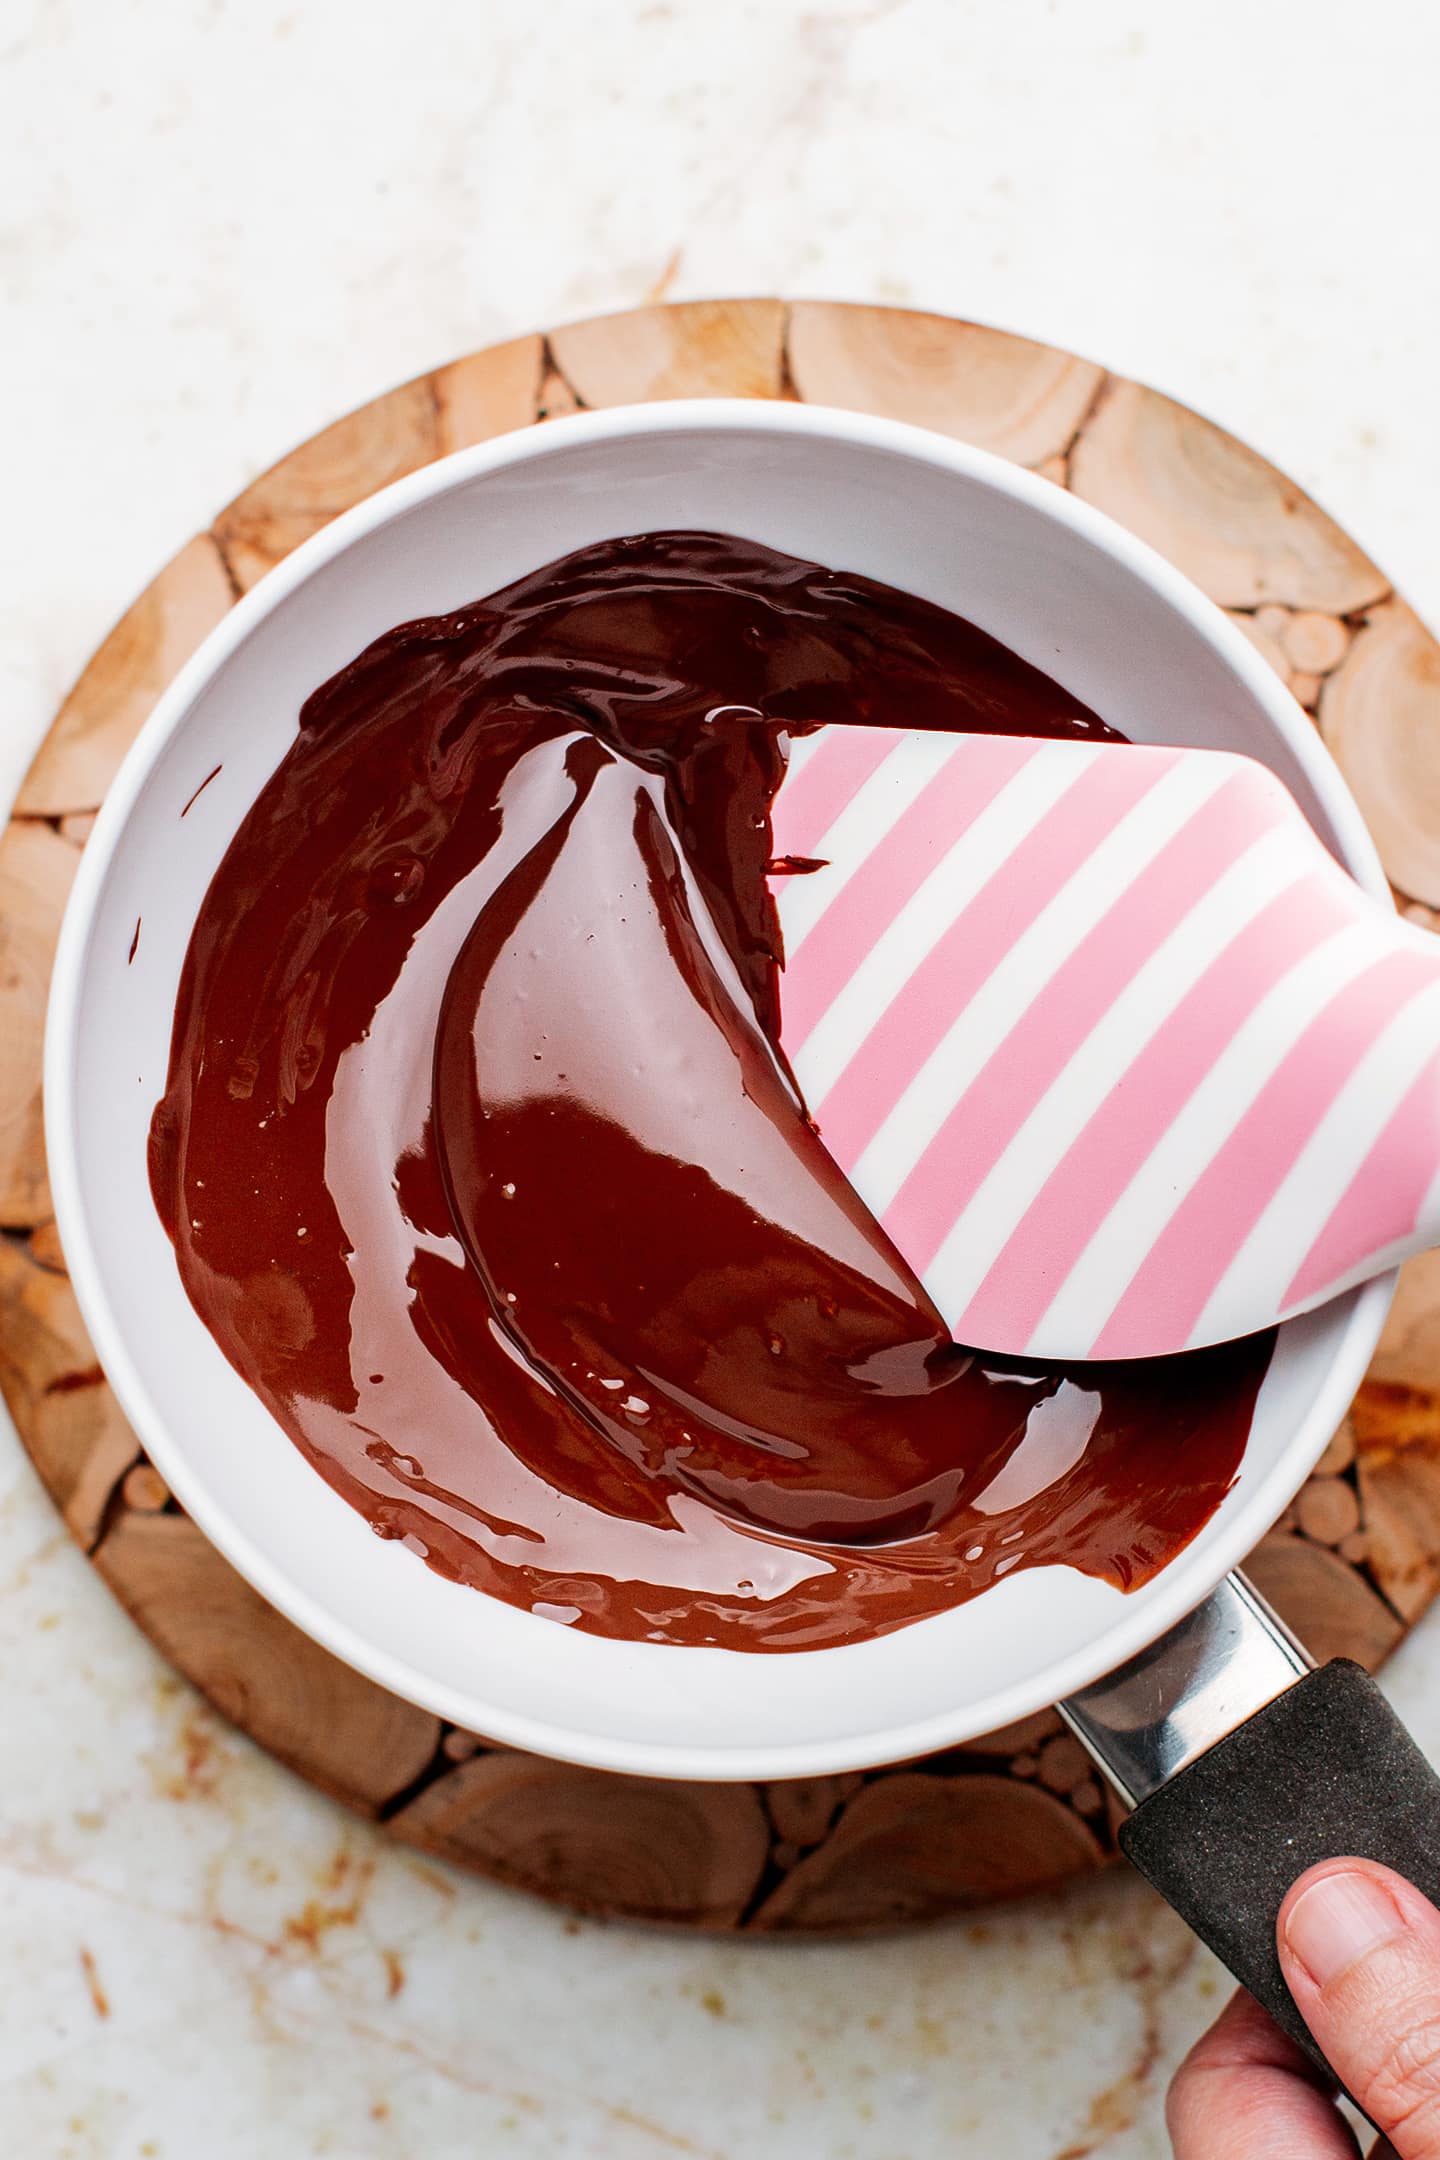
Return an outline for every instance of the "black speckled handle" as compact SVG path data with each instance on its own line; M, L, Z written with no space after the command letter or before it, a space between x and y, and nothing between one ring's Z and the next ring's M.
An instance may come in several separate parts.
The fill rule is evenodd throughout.
M1318 1861L1346 1855L1370 1858L1390 1866L1440 1903L1440 1780L1371 1679L1350 1660L1337 1660L1305 1676L1139 1804L1118 1833L1121 1849L1241 1982L1316 2061L1324 2062L1283 1980L1275 1942L1276 1919L1286 1892L1299 1875Z

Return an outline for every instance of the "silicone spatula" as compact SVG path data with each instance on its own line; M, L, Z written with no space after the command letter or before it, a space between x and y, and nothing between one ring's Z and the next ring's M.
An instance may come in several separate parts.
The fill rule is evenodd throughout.
M1253 761L1226 752L831 726L797 739L774 808L775 894L784 942L781 1042L825 1145L931 1294L957 1340L1011 1355L1064 1360L1159 1355L1241 1335L1307 1310L1440 1240L1440 943L1368 898L1331 857L1280 780Z

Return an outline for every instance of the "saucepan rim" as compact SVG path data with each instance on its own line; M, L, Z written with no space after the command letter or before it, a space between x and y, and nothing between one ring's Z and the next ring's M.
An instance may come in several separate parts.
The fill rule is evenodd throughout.
M583 413L486 441L435 462L381 490L303 543L234 605L162 694L111 785L81 859L55 957L45 1045L45 1133L56 1216L75 1294L102 1365L133 1428L199 1529L270 1603L336 1656L400 1696L509 1744L600 1768L695 1778L795 1777L919 1755L1041 1707L1037 1701L990 1696L985 1726L955 1709L866 1733L864 1747L827 1740L699 1748L570 1730L546 1719L484 1712L483 1682L470 1697L360 1635L305 1584L259 1549L215 1496L156 1406L115 1315L79 1175L76 1049L83 981L106 880L146 781L214 678L259 625L368 533L489 472L565 455L584 442L744 430L811 437L885 452L977 482L1069 528L1185 618L1239 679L1304 772L1350 871L1372 895L1388 898L1387 882L1359 810L1303 713L1240 630L1177 569L1102 513L1042 478L979 448L887 418L784 402L707 398ZM1391 1275L1349 1294L1348 1309L1318 1323L1337 1329L1333 1354L1311 1407L1230 1521L1203 1529L1135 1602L1135 1617L1047 1669L1048 1701L1073 1692L1141 1649L1195 1606L1246 1553L1284 1506L1338 1425L1374 1351L1394 1289Z

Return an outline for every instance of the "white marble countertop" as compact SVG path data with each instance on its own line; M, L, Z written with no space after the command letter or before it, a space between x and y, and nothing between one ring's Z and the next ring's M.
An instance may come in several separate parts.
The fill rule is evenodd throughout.
M1405 1L1213 1L1204 11L1105 0L411 0L403 10L337 0L0 0L0 380L7 416L0 543L0 791L9 791L84 655L172 548L280 451L392 382L501 335L648 297L774 292L937 306L1078 348L1208 410L1315 490L1432 620L1440 619L1440 292L1427 223L1440 172L1432 109L1440 18ZM0 1451L0 2119L16 2160L383 2160L474 2156L878 2160L1003 2151L1017 2160L1149 2160L1166 2152L1160 2107L1167 2071L1220 1998L1219 1972L1146 1892L1120 1875L977 1923L852 1947L716 1944L578 1923L518 1897L421 1865L326 1804L223 1727L163 1668L71 1546L7 1428ZM1425 1743L1440 1751L1440 1615L1396 1660L1391 1684Z

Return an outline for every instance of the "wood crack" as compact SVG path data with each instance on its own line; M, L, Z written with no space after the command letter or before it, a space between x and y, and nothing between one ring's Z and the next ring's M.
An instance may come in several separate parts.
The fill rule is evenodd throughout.
M401 1812L458 1767L456 1761L445 1752L446 1741L457 1728L450 1725L443 1725L431 1759L406 1783L382 1801L376 1811L376 1820L382 1825L387 1825Z
M221 569L230 591L232 604L244 597L245 589L236 571L225 539L216 524L208 528L207 536L214 545Z
M783 401L802 402L793 367L791 349L791 337L794 309L788 302L782 312L779 352L779 370L778 395Z
M536 417L538 421L555 415L557 409L553 395L547 394L552 384L559 384L570 410L581 411L590 409L585 400L558 360L551 338L547 334L541 341L541 377L536 400Z
M1069 488L1072 455L1119 379L1106 370L1102 370L1099 380L1071 434L1056 455L1060 459L1064 473L1064 485Z

